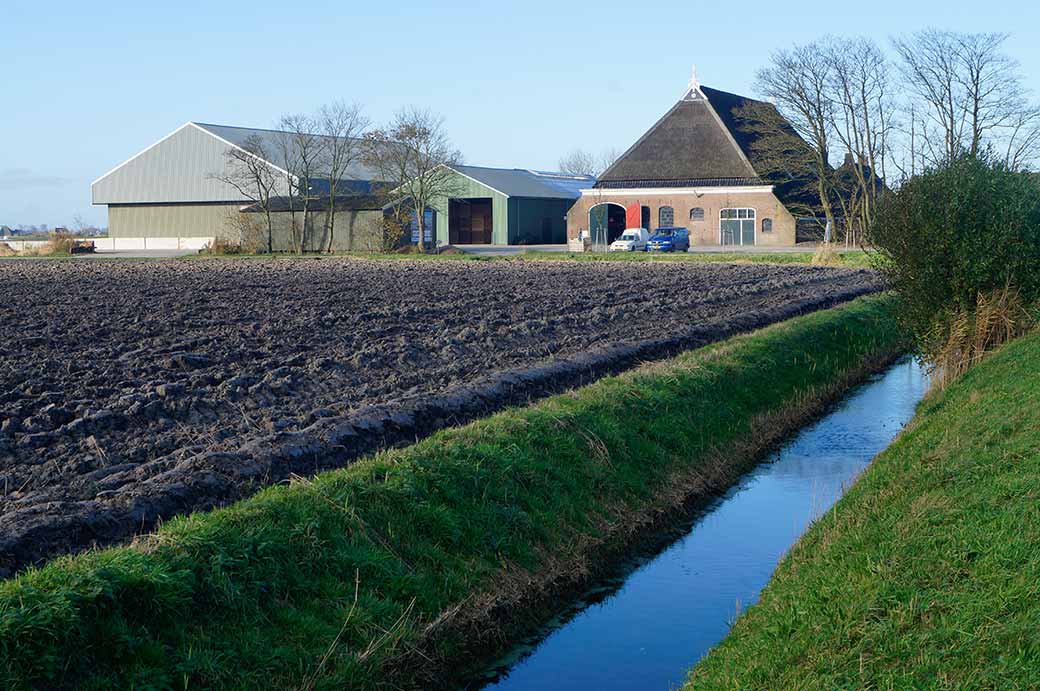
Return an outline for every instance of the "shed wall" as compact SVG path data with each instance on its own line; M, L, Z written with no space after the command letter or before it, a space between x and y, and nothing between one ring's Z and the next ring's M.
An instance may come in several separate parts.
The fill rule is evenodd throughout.
M508 244L564 244L567 239L567 212L575 202L564 199L525 198L509 198L509 216L510 220ZM548 235L543 232L543 219L550 220Z
M336 213L333 234L332 251L377 251L381 250L383 213L379 210L362 210L358 211L340 211ZM239 240L248 251L266 250L266 221L263 213L240 214ZM286 212L272 213L273 237L273 249L277 252L293 252L294 244L290 214ZM305 251L319 252L328 249L328 237L324 227L326 212L319 212L310 215L307 232L303 238ZM297 227L302 226L302 216L297 213Z
M192 125L188 125L156 144L94 183L92 187L93 204L174 202L221 202L245 200L244 196L231 186L219 180L229 170L226 155L228 145ZM285 194L280 188L277 194Z
M490 198L492 202L492 221L493 227L492 240L495 245L504 245L509 243L509 209L508 204L509 198L502 194L465 176L456 173L450 194L436 201L432 206L437 213L436 238L436 245L445 245L449 243L449 233L450 223L448 198Z
M111 205L108 208L110 236L120 238L152 237L157 238L198 237L220 237L228 239L234 237L233 225L229 225L229 215L233 218L238 215L241 202L232 203Z

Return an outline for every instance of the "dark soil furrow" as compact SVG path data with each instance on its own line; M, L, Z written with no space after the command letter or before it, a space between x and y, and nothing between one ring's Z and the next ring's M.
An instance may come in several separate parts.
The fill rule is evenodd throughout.
M15 347L0 366L0 575L63 552L127 539L165 517L220 505L287 477L345 464L363 454L617 371L645 359L660 357L880 289L872 272L800 266L523 262L400 262L324 259L309 261L102 262L15 262L0 264L0 288L10 298L0 312L0 330Z

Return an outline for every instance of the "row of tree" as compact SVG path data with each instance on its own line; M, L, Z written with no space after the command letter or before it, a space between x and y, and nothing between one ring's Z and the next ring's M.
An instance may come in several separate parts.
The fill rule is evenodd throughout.
M290 249L299 254L316 244L326 251L333 251L336 229L336 209L346 195L371 194L391 208L387 223L398 233L413 221L417 225L420 251L425 247L424 209L447 189L453 179L448 166L461 162L461 154L449 141L442 118L427 110L411 107L403 108L384 126L374 128L358 103L334 102L320 107L314 114L289 114L280 118L274 132L251 136L240 146L227 148L225 170L217 177L255 204L264 217L266 251L274 252L275 208L288 212ZM321 217L319 243L313 243L317 217Z
M879 195L893 184L966 155L986 154L1000 158L1013 170L1023 170L1033 163L1040 152L1040 108L1023 85L1018 63L1004 51L1007 34L973 33L928 30L892 40L890 51L870 39L829 37L773 53L769 64L756 75L756 90L777 108L749 106L738 115L760 135L753 147L765 174L811 186L829 228L837 221L854 238L873 221ZM835 156L845 156L847 165L831 166ZM809 147L793 141L795 132Z

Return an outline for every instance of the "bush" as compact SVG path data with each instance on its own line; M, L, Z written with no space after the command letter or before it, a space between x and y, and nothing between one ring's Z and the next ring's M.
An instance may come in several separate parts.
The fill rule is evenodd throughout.
M199 254L216 255L236 255L242 253L242 246L229 240L221 238L216 238L213 242L206 245L200 250Z
M875 263L902 297L901 317L919 352L934 363L948 342L954 322L975 311L981 296L993 295L996 291L1012 289L1023 305L1034 304L1040 296L1040 187L1032 177L1009 169L1005 164L982 157L965 157L910 179L896 192L885 196L880 202L867 238L878 251Z

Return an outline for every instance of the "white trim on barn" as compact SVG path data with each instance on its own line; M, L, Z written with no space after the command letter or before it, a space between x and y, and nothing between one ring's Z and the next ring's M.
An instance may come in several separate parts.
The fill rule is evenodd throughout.
M596 188L579 190L583 197L608 196L654 195L692 195L701 196L707 194L769 193L773 192L773 185L759 185L757 186L677 187L653 188Z

